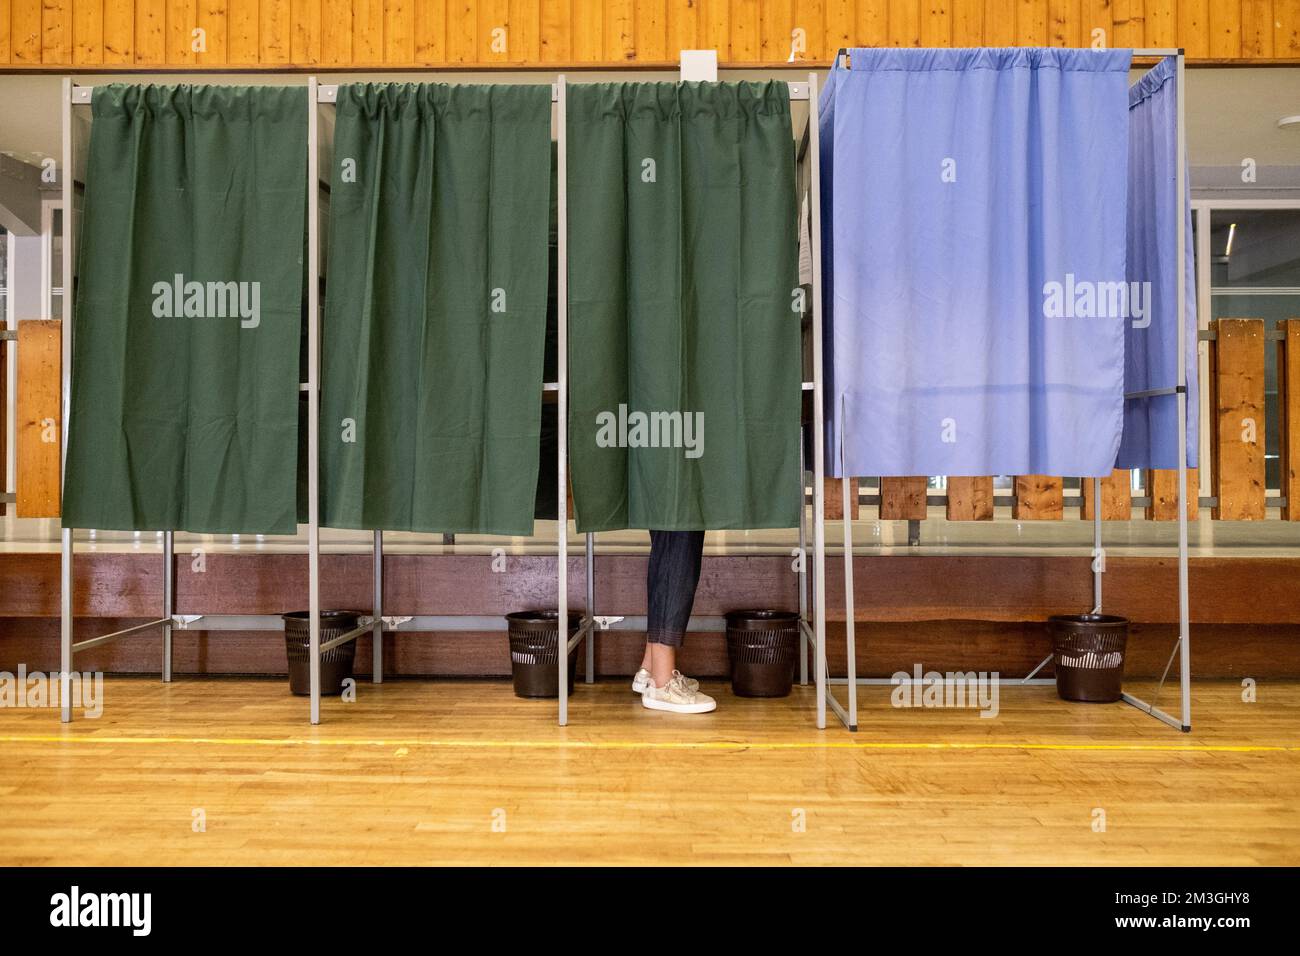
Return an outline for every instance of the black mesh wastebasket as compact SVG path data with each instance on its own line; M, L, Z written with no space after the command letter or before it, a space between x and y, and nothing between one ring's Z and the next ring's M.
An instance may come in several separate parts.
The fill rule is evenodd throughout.
M531 610L507 614L512 673L515 695L524 698L558 698L559 688L557 668L559 652L558 627L558 612L554 610ZM568 659L568 693L573 694L577 659L576 654L570 653ZM571 611L568 616L568 632L570 639L581 623L581 614Z
M1113 702L1121 699L1123 667L1127 643L1128 619L1119 616L1094 614L1052 616L1048 619L1052 642L1058 694L1064 700L1087 702Z
M310 636L308 611L297 611L283 614L290 689L293 694L310 695ZM352 675L356 648L355 641L350 641L322 653L321 658L321 695L337 695L342 691L344 680ZM356 628L359 623L359 613L346 611L320 611L320 639L322 644Z
M782 697L790 694L798 651L799 615L795 612L767 610L739 610L726 613L726 635L733 693L741 697Z

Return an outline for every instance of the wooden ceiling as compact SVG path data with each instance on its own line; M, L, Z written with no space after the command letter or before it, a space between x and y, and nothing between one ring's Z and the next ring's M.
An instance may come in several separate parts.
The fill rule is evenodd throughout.
M220 68L229 66L313 69L323 67L456 68L672 66L681 48L717 48L723 66L778 66L793 58L824 67L840 46L1092 45L1096 37L1109 46L1183 46L1194 62L1300 63L1300 0L0 0L0 69L128 67Z

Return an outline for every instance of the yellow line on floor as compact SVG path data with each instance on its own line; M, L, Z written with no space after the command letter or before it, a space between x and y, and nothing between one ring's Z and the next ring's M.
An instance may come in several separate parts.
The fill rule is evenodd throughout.
M746 750L1012 750L1045 751L1238 753L1283 753L1300 752L1300 746L1227 744L1092 743L966 742L797 741L791 742L748 741L651 741L522 740L431 739L417 738L372 739L366 738L297 738L57 735L0 735L1 743L51 743L151 745L308 746L395 748L399 747L489 749L679 750L723 751Z

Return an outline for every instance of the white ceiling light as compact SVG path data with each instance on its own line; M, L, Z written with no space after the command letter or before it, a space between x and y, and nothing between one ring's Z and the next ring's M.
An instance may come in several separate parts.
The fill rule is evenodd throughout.
M1300 114L1287 116L1280 119L1277 123L1278 129L1300 130Z

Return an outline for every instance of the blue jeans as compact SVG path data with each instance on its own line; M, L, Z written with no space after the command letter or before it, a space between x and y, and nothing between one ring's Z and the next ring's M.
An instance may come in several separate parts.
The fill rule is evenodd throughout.
M670 531L650 530L651 546L647 582L647 599L648 611L647 642L677 647L681 647L690 617L700 574L704 531Z

